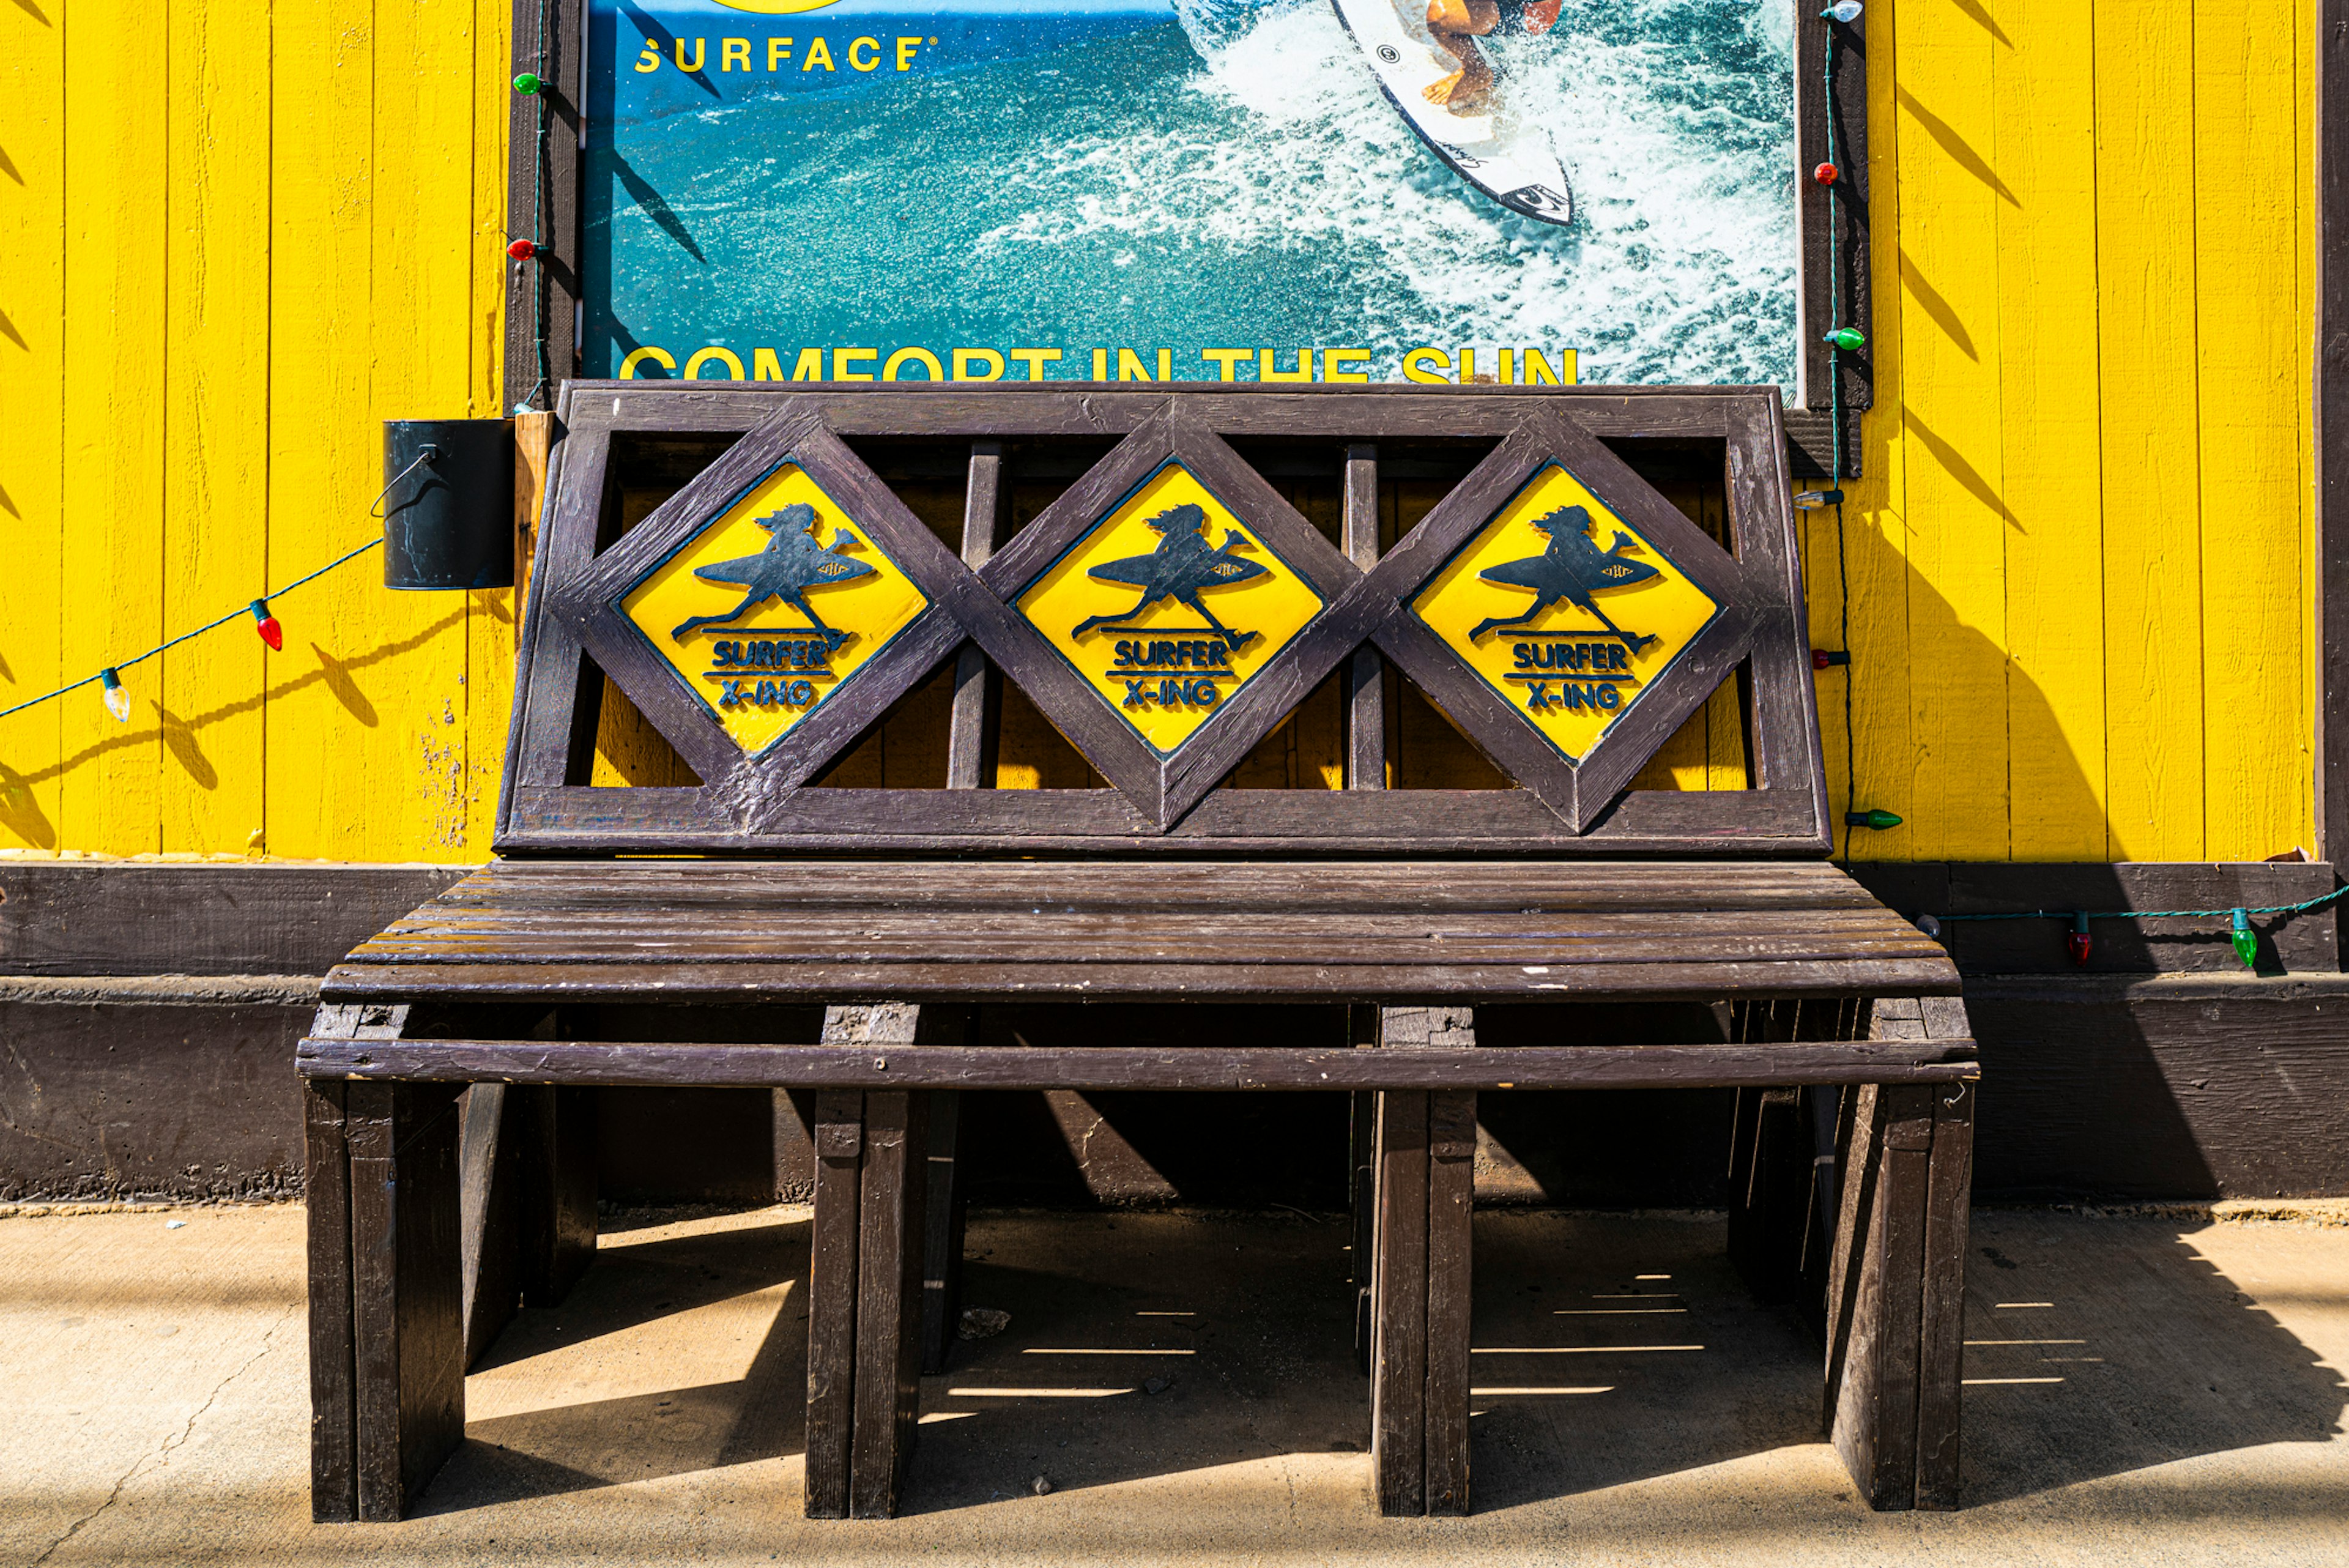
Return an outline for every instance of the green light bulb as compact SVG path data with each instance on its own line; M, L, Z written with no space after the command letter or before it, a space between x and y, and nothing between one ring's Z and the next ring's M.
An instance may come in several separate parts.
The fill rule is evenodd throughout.
M1847 352L1856 352L1866 345L1866 337L1856 328L1843 327L1824 335L1823 341L1832 347Z
M526 96L537 95L543 91L545 86L543 79L534 73L526 71L519 74L512 78L512 88L516 93Z
M1874 808L1865 811L1852 811L1846 814L1847 826L1880 830L1888 830L1901 826L1904 820L1900 816L1882 808Z
M2246 909L2238 908L2232 911L2232 927L2230 940L2236 954L2248 968L2256 968L2257 937L2250 924Z

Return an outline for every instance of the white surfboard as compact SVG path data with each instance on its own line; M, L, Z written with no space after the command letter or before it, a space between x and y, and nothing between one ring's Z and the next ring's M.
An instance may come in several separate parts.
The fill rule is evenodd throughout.
M1572 203L1567 182L1549 136L1541 127L1521 124L1507 109L1506 80L1498 80L1474 111L1458 113L1427 100L1423 89L1453 73L1453 58L1437 48L1424 26L1424 5L1412 0L1331 0L1341 21L1354 38L1383 92L1428 147L1453 170L1499 202L1525 215L1563 226L1572 220Z

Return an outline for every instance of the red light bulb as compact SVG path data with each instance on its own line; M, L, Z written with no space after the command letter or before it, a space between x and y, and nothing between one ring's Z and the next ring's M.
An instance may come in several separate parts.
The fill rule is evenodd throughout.
M533 240L524 238L512 240L506 248L507 254L513 259L521 261L534 259L540 253L540 246Z
M265 600L257 598L250 606L258 637L274 651L282 651L284 635L282 626L270 611Z
M2089 964L2092 940L2086 914L2083 913L2075 916L2073 929L2068 938L2068 946L2075 966L2085 968Z
M1831 186L1839 179L1839 171L1834 163L1823 161L1816 166L1813 171L1813 177L1816 182L1823 186Z

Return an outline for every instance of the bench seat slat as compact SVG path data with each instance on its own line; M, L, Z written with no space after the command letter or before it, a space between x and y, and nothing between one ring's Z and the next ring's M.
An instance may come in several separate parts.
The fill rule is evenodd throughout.
M1165 865L1019 863L667 861L663 862L505 863L471 875L443 893L430 907L529 910L732 909L773 904L812 908L993 909L1024 910L1042 903L1092 909L1161 910L1241 906L1268 912L1350 909L1497 910L1637 909L1704 910L1776 907L1880 909L1881 906L1843 872L1824 865L1639 863L1604 866L1475 862L1277 864L1182 863Z
M1946 958L1673 963L1336 965L1273 963L1180 966L1164 963L895 964L636 962L595 964L409 962L346 964L329 971L321 996L335 1002L443 998L492 1001L782 1002L1068 1000L1367 1002L1457 997L1490 1003L1595 998L1702 1001L1759 997L1957 994L1959 979Z
M771 1001L1076 999L1364 1002L1464 997L1489 1002L1609 995L1636 1000L1955 993L1959 980L1944 950L1826 863L1185 863L860 861L760 863L705 860L583 863L500 862L473 874L357 950L326 981L330 999Z
M300 1069L310 1077L623 1085L895 1089L1254 1090L1537 1089L1964 1081L1979 1075L1971 1040L1494 1048L1425 1047L1404 1051L1301 1048L1186 1048L555 1043L540 1041L306 1039L299 1046Z
M762 906L750 910L566 911L561 919L507 912L446 912L431 907L398 920L362 947L399 948L429 941L526 940L561 935L589 940L756 941L782 938L835 939L849 935L955 943L1010 939L1074 943L1166 939L1330 942L1334 940L1588 940L1633 942L1651 938L1796 934L1898 940L1924 951L1927 939L1867 910L1751 909L1702 913L1640 911L1495 913L1491 911L1271 913L1253 909L1221 911L1104 912L1053 909L914 911L853 907Z
M698 963L950 964L999 966L1009 973L1036 963L1061 965L1164 964L1201 970L1305 964L1335 968L1392 968L1460 964L1579 965L1591 963L1666 965L1708 962L1783 962L1929 959L1915 944L1811 932L1775 934L1727 933L1708 938L1650 935L1620 939L1494 936L1447 940L1387 941L1371 950L1347 943L1338 932L1322 940L1255 940L1245 931L1218 940L1100 939L1074 941L1017 938L875 939L852 933L830 939L805 933L781 937L682 938L647 935L588 942L572 935L378 943L387 959L449 962L643 963L682 952Z

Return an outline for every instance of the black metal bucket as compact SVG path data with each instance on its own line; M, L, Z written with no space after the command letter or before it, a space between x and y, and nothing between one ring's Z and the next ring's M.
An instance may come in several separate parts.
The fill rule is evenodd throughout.
M514 447L510 421L484 420L391 421L384 422L384 493L377 508L383 520L385 587L402 590L453 590L512 587L514 581L513 490Z

